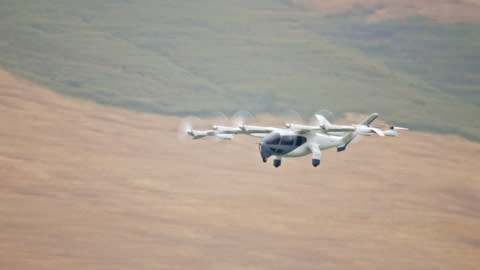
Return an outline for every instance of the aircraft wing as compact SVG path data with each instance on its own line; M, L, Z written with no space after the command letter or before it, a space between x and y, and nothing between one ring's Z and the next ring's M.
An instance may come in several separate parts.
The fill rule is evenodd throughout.
M337 125L329 124L323 124L319 126L315 126L296 124L287 124L286 127L295 130L296 133L300 134L304 134L310 132L319 132L324 133L339 132L354 131L356 127L352 126Z
M328 132L341 132L354 131L357 129L353 126L343 125L339 125L329 124L328 125L324 125L322 126L324 130L325 130Z
M269 133L276 129L277 128L271 127L258 126L248 125L241 125L237 127L222 126L214 125L213 130L218 133L227 134L248 134L246 135L253 133Z
M306 134L306 133L314 131L315 132L326 132L324 129L318 126L314 126L298 124L289 123L285 125L287 126L286 127L293 130L298 134Z
M244 134L263 133L267 134L277 129L278 128L270 127L259 126L247 125L243 125L239 127L242 129Z
M187 133L192 136L192 139L198 139L209 136L213 136L225 140L232 140L236 134L243 134L255 137L258 137L262 138L276 129L276 128L272 127L268 127L248 125L243 125L236 127L214 125L211 130L191 130Z
M356 128L354 126L348 125L338 125L332 124L323 116L319 114L315 114L314 116L317 120L320 128L321 127L322 128L324 132L343 132L354 131Z

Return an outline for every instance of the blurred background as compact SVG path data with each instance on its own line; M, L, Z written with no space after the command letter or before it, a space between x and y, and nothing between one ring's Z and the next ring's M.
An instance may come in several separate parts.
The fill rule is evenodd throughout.
M347 112L368 113L377 112L390 121L418 130L457 134L476 141L480 140L480 3L475 0L449 1L444 0L400 1L385 0L331 1L307 0L217 1L152 1L148 0L124 1L93 1L53 0L48 2L30 1L1 1L0 6L0 65L9 71L61 93L105 104L146 112L174 115L206 115L214 111L222 111L230 115L237 110L249 110L255 113L278 113L286 109L293 109L306 116L319 109L330 109L338 118Z
M1 0L0 11L0 269L319 269L478 269L480 264L480 143L480 0L193 0L81 0L18 1ZM357 123L374 111L381 115L372 125L384 128L384 123L410 127L394 138L369 137L351 143L346 151L324 150L320 167L312 168L310 156L283 160L279 169L261 161L256 138L239 135L233 141L179 140L178 130L186 115L196 115L200 130L212 124L232 124L231 116L238 110L247 110L257 115L252 124L277 126L292 120L307 119L317 110L336 117L337 123Z

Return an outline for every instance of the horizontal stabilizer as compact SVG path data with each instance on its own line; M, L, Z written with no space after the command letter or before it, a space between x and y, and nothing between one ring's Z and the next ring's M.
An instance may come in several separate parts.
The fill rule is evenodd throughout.
M384 132L385 136L390 136L394 137L398 135L398 134L395 130L389 129L390 130L385 130Z
M371 124L379 115L378 113L372 113L369 117L362 122L361 125L365 125L367 126Z

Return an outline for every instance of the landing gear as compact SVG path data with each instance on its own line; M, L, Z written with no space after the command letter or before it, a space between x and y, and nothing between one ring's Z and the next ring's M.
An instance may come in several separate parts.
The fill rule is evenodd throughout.
M345 151L348 144L348 143L344 144L343 146L337 147L337 152L340 152Z
M321 160L322 153L318 144L316 143L311 143L309 146L310 149L312 153L312 163L313 167L317 167L320 163L320 158Z
M281 164L281 160L279 159L274 159L273 163L274 167L279 167Z

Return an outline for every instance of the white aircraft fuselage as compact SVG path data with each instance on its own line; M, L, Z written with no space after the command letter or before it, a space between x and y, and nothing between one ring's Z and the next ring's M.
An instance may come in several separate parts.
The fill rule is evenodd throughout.
M343 139L344 137L310 131L303 134L299 134L289 129L279 128L266 135L259 144L259 150L263 161L266 162L269 157L274 156L274 165L280 164L280 160L284 157L299 157L311 154L313 152L314 155L313 160L314 163L319 163L321 156L321 151L330 148L339 147L348 143Z
M227 140L231 140L235 134L243 134L262 138L259 144L259 151L263 161L267 162L268 158L273 157L273 165L276 167L280 166L282 157L299 157L312 154L312 165L315 167L319 165L321 159L322 151L331 148L336 147L338 152L344 151L349 143L358 135L367 136L377 135L381 137L388 136L397 136L395 129L401 129L406 130L406 128L392 126L387 130L381 130L375 127L369 125L378 117L378 113L373 113L366 119L359 124L353 125L336 125L332 124L322 116L317 114L314 115L318 121L318 125L311 126L307 125L289 123L283 128L246 125L240 125L233 127L214 125L211 130L195 130L190 127L185 129L186 134L189 134L194 140L208 136L215 136L221 139Z

